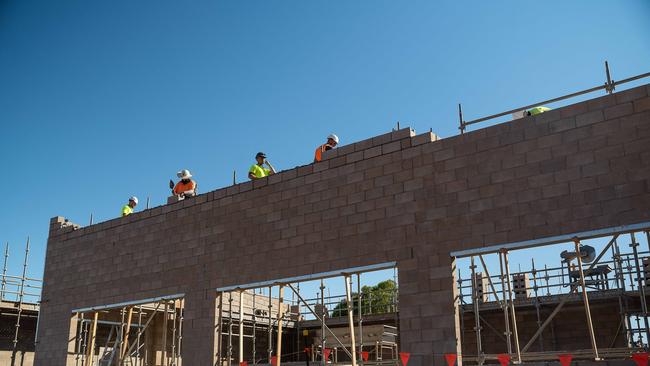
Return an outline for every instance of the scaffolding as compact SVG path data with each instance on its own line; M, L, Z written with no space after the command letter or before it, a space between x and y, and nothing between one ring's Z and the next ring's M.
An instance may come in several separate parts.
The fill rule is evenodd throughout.
M577 358L597 360L629 357L632 353L649 350L650 331L646 295L646 285L650 284L650 252L647 247L641 251L638 239L640 234L650 243L650 223L631 226L578 234L571 237L553 238L546 242L542 239L530 242L456 253L456 257L469 257L468 276L463 277L460 268L457 273L456 282L460 300L459 313L462 331L461 344L468 339L467 331L473 331L476 341L476 354L469 354L463 346L463 361L480 365L497 359L497 353L486 353L484 348L485 332L495 335L503 342L503 352L511 355L514 364L529 361L556 361L558 351L569 351ZM556 349L544 349L543 332L550 329L553 338L553 328L548 326L568 303L583 304L587 332L583 335L591 345L589 349L568 350L559 345L554 345ZM580 253L572 258L562 259L559 266L538 268L532 257L530 270L510 272L509 255L511 251L549 245L566 246L575 253ZM617 306L620 320L613 340L608 344L598 344L594 329L598 327L592 316L593 305L589 301L598 301ZM531 338L521 345L517 327L517 312L521 309L533 309L537 328ZM593 238L608 238L607 243L597 256L587 259L581 250L584 241ZM491 273L484 257L491 254L498 255L499 273ZM495 326L484 317L488 314L494 315L498 311L503 312L503 324ZM465 314L471 314L474 320L473 329L468 329L464 323ZM550 314L544 320L541 312L551 310ZM532 352L531 347L536 344L539 351ZM497 328L506 329L502 333Z
M397 288L381 293L364 293L361 285L362 274L369 271L393 268L393 281L397 281L395 262L389 264L351 269L334 273L318 274L308 276L244 285L226 287L217 289L218 297L217 311L218 319L216 328L218 348L216 355L217 363L221 365L230 365L234 362L241 364L268 364L278 366L283 362L311 362L323 365L341 363L357 365L361 359L374 352L374 358L365 363L376 363L397 364L398 356L397 306ZM324 279L342 280L346 294L331 296ZM388 320L392 325L380 324L379 336L364 331L364 322L366 318L375 323ZM300 289L300 284L310 281L320 290L314 298L306 298ZM357 293L353 292L353 279L356 279ZM372 351L363 352L364 347ZM385 349L388 356L383 357ZM369 327L378 327L374 323Z
M75 336L71 338L75 366L143 366L147 365L182 366L182 349L184 310L184 296L181 294L126 303L99 306L72 310L76 326Z
M21 325L24 329L25 321L33 321L36 317L36 329L38 326L38 312L40 301L40 291L42 288L42 280L34 278L28 277L28 271L30 247L30 239L28 236L25 246L21 275L17 276L7 274L8 270L8 263L10 255L10 247L9 242L5 243L2 273L0 280L0 303L3 315L15 316L11 331L3 329L2 333L3 337L10 337L11 351L11 360L12 364L17 362L18 353L32 351L36 341L36 331L32 330L21 330ZM33 335L34 342L29 341Z

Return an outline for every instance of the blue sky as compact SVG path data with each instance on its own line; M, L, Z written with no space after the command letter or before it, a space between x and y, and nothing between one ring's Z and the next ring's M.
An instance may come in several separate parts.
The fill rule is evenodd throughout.
M468 120L603 83L603 61L609 60L615 80L650 71L650 3L646 1L498 1L198 1L113 1L109 2L0 0L0 106L3 209L0 213L0 242L11 242L10 273L20 273L25 238L32 236L29 275L41 277L49 218L58 214L84 225L92 212L97 222L115 217L129 196L151 197L153 206L163 204L168 193L167 182L182 167L192 170L203 192L229 185L235 168L241 181L256 152L265 151L278 170L311 162L314 148L331 132L336 132L344 144L389 131L399 121L421 132L431 129L443 137L457 134L457 103L461 102Z

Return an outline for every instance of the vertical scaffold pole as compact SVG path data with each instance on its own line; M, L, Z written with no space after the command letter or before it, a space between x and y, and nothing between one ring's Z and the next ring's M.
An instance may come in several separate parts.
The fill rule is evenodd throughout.
M218 328L217 337L218 335L217 344L217 358L219 366L223 366L223 334L224 336L223 327L223 323L224 301L225 292L220 292L218 296L219 296L219 304L215 314L218 318Z
M645 329L646 339L650 341L650 327L648 321L648 314L644 281L642 277L642 272L640 268L639 261L638 248L639 244L636 240L634 233L630 233L631 242L630 246L633 250L635 265L637 281L640 295L640 301L642 310Z
M253 335L252 342L252 358L253 364L256 364L256 321L257 323L256 314L256 290L253 290L252 305L252 319L253 325L252 323L253 332L252 330Z
M4 257L3 271L2 274L2 281L0 295L0 301L4 300L4 298L6 287L6 278L7 264L9 253L9 242L6 242Z
M345 275L346 299L350 336L351 354L351 358L352 366L357 366L357 360L355 334L354 330L353 307L353 303L351 291L351 275Z
M359 338L359 354L362 354L363 350L363 326L362 303L362 296L361 277L361 273L357 273L357 281L358 303L358 316ZM393 311L398 311L394 307Z
M503 249L502 252L502 257L504 262L504 266L506 271L506 280L508 296L510 306L510 310L512 318L512 328L514 337L515 345L515 349L517 357L517 363L522 363L518 334L514 302L512 298L512 288L511 284L507 250Z
M325 288L323 280L321 279L320 289L321 305L321 351L322 365L325 366L327 362L325 355L326 340L325 335L325 326L326 312L324 298L324 290Z
M177 340L177 301L178 300L174 299L171 307L172 313L171 311L172 317L171 316L172 326L172 342L171 355L170 357L172 366L176 366L176 360L177 348L176 350Z
M591 342L593 354L595 360L599 360L599 356L594 332L590 309L588 296L587 294L583 270L582 265L582 256L580 250L580 242L578 238L574 238L575 251L577 255L577 265L580 277L580 283L582 291L582 295L585 309L585 313L587 318L587 324Z
M142 305L138 305L138 331L136 341L136 366L140 366L141 362L140 355L140 350L141 346L140 342L141 334L140 330L142 325Z
M122 339L121 354L119 359L120 365L124 364L126 358L131 356L128 353L129 345L130 329L131 329L133 314L133 306L129 306L127 314L126 326L122 334L123 334Z
M271 363L273 354L273 344L272 315L272 286L269 286L268 303L268 355L268 359L269 363Z
M181 349L183 337L182 332L183 332L184 310L184 298L182 298L181 297L179 306L178 331L178 338L177 353L175 362L175 366L179 364L179 360L181 360Z
M23 266L23 269L20 283L20 287L18 297L18 308L17 317L15 325L15 332L13 342L12 362L15 362L19 334L20 324L22 314L22 310L24 298L24 292L25 282L27 271L29 250L30 246L30 239L28 236L26 244L25 255Z
M94 350L96 338L97 326L98 317L99 313L95 312L93 315L93 319L91 324L90 337L88 342L86 360L85 366L92 366L93 362L94 354Z
M475 266L474 256L471 256L470 260L471 262L470 267L471 271L472 291L473 308L474 314L475 325L474 329L476 334L478 364L481 365L483 364L483 352L481 338L481 329L479 309L478 282L477 284L476 264Z
M535 267L535 263L534 258L531 258L532 269L533 281L533 287L535 295L535 303L537 322L538 329L541 328L542 323L541 319L540 308L541 306L539 300L538 294L537 275L537 271ZM540 351L544 351L543 334L540 334L539 339Z
M283 303L284 289L284 285L280 284L278 291L279 291L277 320L278 328L276 346L276 364L271 366L281 366L282 336L282 331L284 312Z
M239 291L239 318L238 325L239 329L238 330L238 361L240 365L244 360L244 350L243 346L244 342L244 321L243 317L244 307L244 290Z
M79 363L82 343L81 341L81 337L83 333L83 313L81 313L77 312L75 317L77 322L76 342L75 355L75 366L79 366Z
M459 129L461 134L464 134L465 128L465 124L463 119L462 108L460 102L458 105L459 123Z
M227 355L228 359L227 361L227 365L231 365L232 361L233 346L232 345L233 324L232 311L232 292L229 292L229 307L228 311L229 315L228 334L228 350Z
M163 323L162 346L161 345L162 351L162 364L163 366L167 366L168 362L167 351L167 345L168 321L169 313L168 315L169 307L169 302L166 300L165 300Z

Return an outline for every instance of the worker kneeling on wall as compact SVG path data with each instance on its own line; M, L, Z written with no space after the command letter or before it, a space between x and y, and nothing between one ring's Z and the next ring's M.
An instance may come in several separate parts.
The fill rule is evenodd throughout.
M252 180L263 178L270 175L277 173L274 168L266 158L266 155L262 152L258 152L255 157L257 163L252 165L249 170L248 177ZM265 165L269 168L265 168L264 166Z
M178 172L177 176L180 180L173 188L173 194L178 197L182 199L188 197L192 197L196 195L197 185L195 181L191 179L192 176L189 170L185 169ZM170 181L171 185L174 183Z

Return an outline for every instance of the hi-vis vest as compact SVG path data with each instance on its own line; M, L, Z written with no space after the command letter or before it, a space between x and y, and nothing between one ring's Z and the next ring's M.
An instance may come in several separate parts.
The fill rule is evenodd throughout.
M315 153L315 157L314 162L318 162L321 161L322 157L322 153L324 152L332 149L332 146L326 143L326 144L321 145L316 149Z

